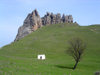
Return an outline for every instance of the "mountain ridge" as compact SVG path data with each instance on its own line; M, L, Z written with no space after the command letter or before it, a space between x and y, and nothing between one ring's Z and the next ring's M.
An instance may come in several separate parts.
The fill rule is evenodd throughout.
M56 14L51 13L47 12L46 16L45 14L44 17L40 17L40 16L37 10L35 9L31 14L30 12L24 21L23 25L20 27L19 26L17 37L16 35L15 41L17 41L24 37L25 36L33 32L34 31L38 30L37 29L47 25L57 24L62 23L73 23L73 19L72 15L67 15L63 14L62 17L60 13Z

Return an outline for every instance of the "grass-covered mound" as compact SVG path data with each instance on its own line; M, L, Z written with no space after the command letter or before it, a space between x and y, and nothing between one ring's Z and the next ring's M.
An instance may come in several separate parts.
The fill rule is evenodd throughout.
M24 38L18 41L6 46L1 49L0 50L0 75L39 75L37 74L44 75L67 75L71 74L72 75L93 75L95 71L96 71L100 70L100 26L96 25L90 26L80 26L70 23L72 24L59 24L47 26L45 26L30 34ZM66 53L66 52L68 45L67 41L74 37L79 37L83 39L83 40L87 42L87 48L80 63L78 65L76 69L77 70L75 70L70 69L74 66L75 62L73 58ZM39 54L46 54L46 60L42 61L37 59L37 55Z

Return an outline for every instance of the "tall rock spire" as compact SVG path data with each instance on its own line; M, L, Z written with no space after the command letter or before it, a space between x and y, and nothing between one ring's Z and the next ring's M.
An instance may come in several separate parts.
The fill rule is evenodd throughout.
M40 17L37 11L38 10L34 10L32 13L28 14L28 15L24 21L23 26L22 26L18 29L18 33L15 40L16 41L20 39L34 31L41 27L42 27L42 22Z

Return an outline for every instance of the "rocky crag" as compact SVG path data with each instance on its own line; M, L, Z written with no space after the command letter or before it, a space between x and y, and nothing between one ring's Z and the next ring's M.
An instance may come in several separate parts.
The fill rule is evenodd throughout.
M28 15L24 21L23 26L22 26L18 29L18 33L15 39L15 41L17 41L24 37L25 36L33 32L34 31L35 31L39 28L43 26L55 24L62 23L73 23L73 19L72 15L64 15L64 13L62 17L60 13L56 14L46 12L48 13L43 17L41 18L36 9L31 13L29 14Z

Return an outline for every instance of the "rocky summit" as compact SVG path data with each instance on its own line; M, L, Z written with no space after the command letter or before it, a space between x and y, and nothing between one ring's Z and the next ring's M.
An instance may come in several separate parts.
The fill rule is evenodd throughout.
M40 15L39 15L37 10L35 9L32 13L28 14L28 15L24 21L23 26L22 26L18 29L18 33L15 39L15 41L17 41L24 37L25 36L33 32L34 31L38 30L37 29L42 27L43 26L55 24L62 23L73 23L73 19L72 15L65 15L64 13L62 17L60 13L56 14L51 13L47 12L46 16L45 14L44 17L41 18Z
M48 13L43 17L41 18L42 20L42 25L48 25L62 23L73 23L73 19L72 15L66 15L66 16L63 14L62 18L60 13L56 14L46 12Z

